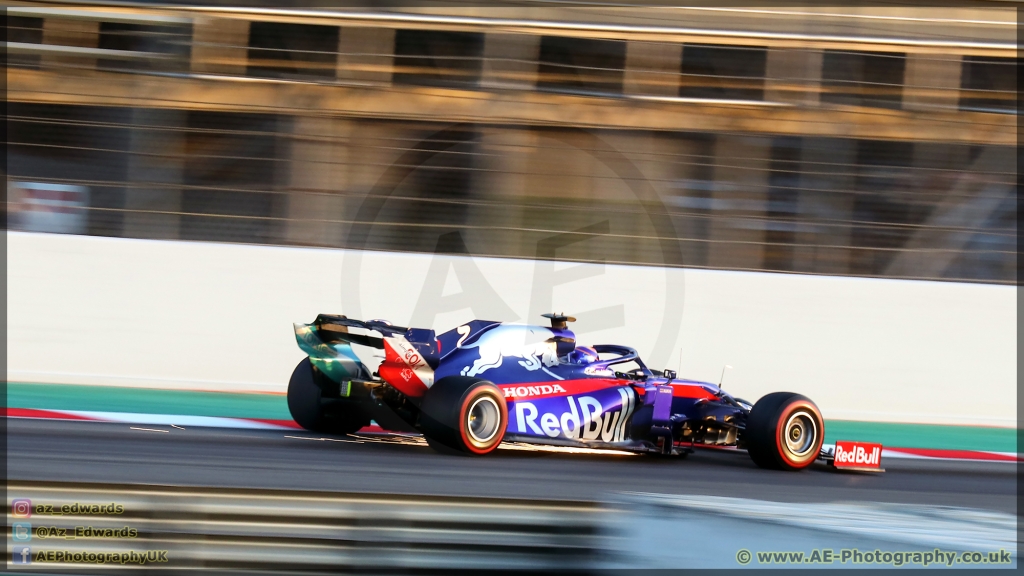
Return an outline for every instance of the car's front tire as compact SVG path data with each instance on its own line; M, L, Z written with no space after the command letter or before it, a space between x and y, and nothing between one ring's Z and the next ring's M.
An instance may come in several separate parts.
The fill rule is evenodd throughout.
M421 404L420 425L422 431L432 446L439 445L459 452L476 455L488 454L496 449L504 437L508 421L507 407L501 390L491 382L474 378L458 376L449 376L439 380L430 387L424 396Z
M800 470L812 465L819 455L824 436L824 424L819 409L810 399L798 394L787 392L776 392L762 397L753 407L748 417L744 437L749 456L760 468L790 470Z
M317 372L306 357L295 368L289 382L287 397L288 408L294 420L305 429L315 432L344 435L356 432L370 423L370 416L353 402L342 399L324 398L322 388L317 385L316 378L326 378Z

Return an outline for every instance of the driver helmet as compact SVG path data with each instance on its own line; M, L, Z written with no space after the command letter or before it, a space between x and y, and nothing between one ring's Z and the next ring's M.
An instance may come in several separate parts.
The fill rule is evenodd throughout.
M595 349L585 346L577 346L573 351L569 353L568 358L569 362L574 364L587 365L599 360L599 356Z

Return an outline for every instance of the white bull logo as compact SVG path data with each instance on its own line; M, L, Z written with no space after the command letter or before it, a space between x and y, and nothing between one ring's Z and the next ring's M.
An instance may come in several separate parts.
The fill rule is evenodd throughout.
M477 342L463 347L466 348L478 348L479 358L470 366L463 368L461 375L473 377L491 369L501 366L505 357L521 358L519 364L528 370L533 371L558 364L556 345L552 340L553 334L550 330L541 327L512 325L496 327L484 333Z

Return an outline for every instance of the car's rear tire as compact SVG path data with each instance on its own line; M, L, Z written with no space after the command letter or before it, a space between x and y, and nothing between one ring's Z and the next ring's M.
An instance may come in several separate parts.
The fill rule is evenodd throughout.
M753 407L748 417L744 437L749 456L761 468L787 470L801 470L811 465L819 455L824 435L824 423L817 406L809 399L801 395L788 392L776 392L762 397Z
M421 403L420 426L430 445L444 447L466 454L483 455L494 451L503 439L508 422L508 412L504 397L500 389L490 382L474 378L458 376L449 376L436 381L425 394Z
M370 416L353 402L342 399L325 399L320 386L317 385L316 378L326 378L317 372L306 357L295 368L289 382L287 397L288 408L294 420L305 429L319 433L346 435L356 432L370 423Z

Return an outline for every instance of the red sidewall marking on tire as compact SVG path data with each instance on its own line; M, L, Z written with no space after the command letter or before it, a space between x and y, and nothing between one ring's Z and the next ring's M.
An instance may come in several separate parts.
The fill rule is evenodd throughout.
M813 404L802 400L798 400L787 405L782 412L780 417L776 423L775 439L776 441L777 452L783 459L787 465L793 468L801 469L810 466L816 459L824 438L823 421L819 412ZM783 428L784 424L799 408L804 408L813 414L816 420L815 424L819 432L815 442L815 445L811 452L813 456L802 462L795 462L790 459L787 452L783 446L783 441L782 437L785 432Z
M480 397L483 394L473 393L467 394L460 407L459 414L459 430L463 446L468 450L473 453L481 455L486 454L494 450L502 441L506 430L508 419L507 406L502 395L501 390L495 387L493 391L493 398L498 406L501 419L499 429L493 442L489 447L481 449L475 446L470 438L466 427L467 423L467 411L472 401Z

